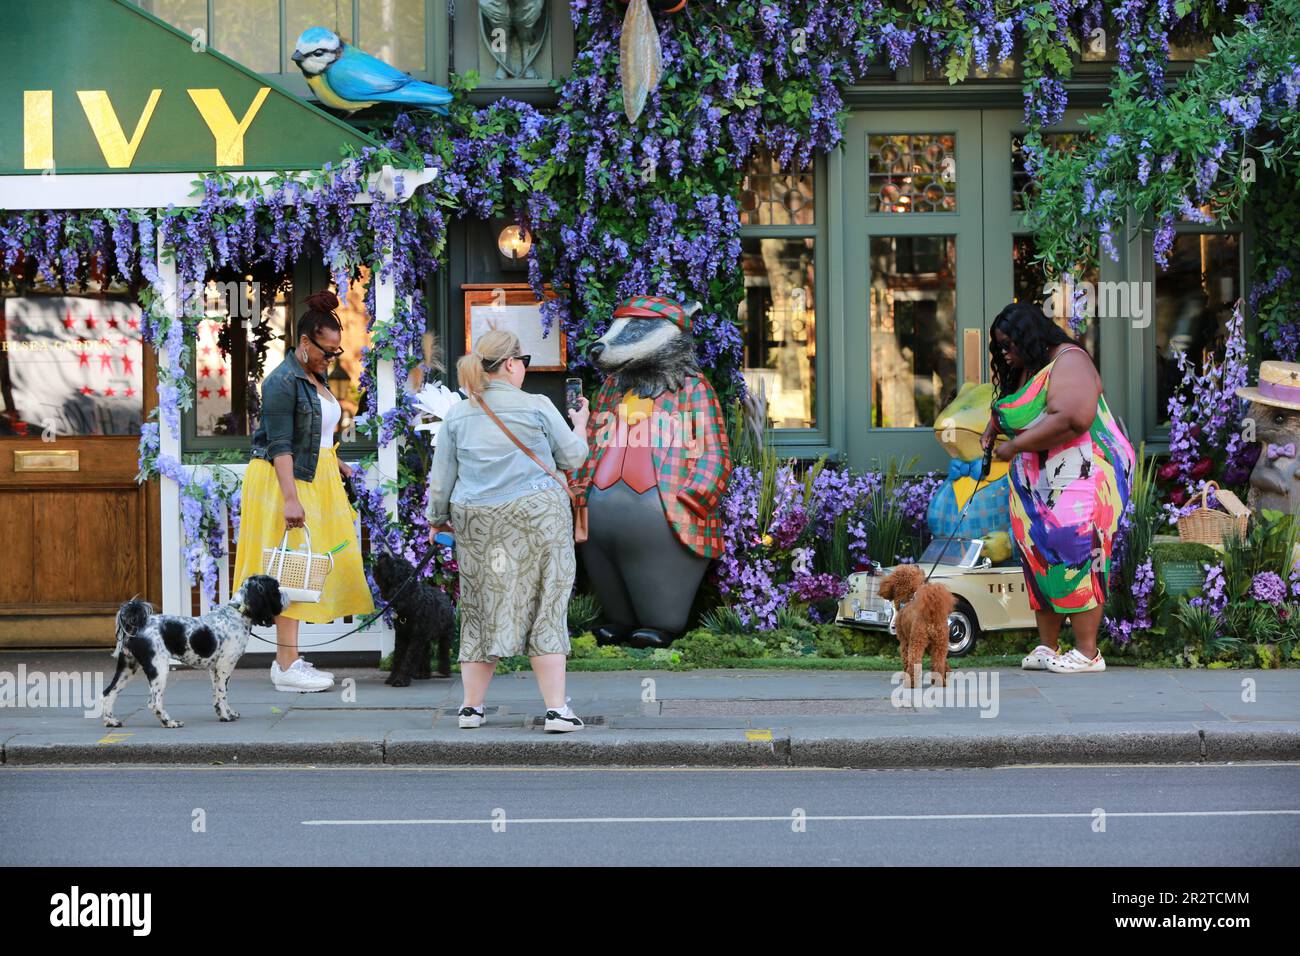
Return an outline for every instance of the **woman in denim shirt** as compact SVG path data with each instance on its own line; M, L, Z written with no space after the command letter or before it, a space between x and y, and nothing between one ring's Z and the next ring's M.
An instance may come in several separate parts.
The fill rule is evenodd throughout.
M485 695L499 657L529 655L547 709L545 726L548 731L572 731L584 726L565 698L565 664L570 648L566 617L576 569L569 495L556 479L520 450L482 408L487 405L515 437L551 469L574 470L586 460L587 401L569 415L573 427L567 426L550 399L520 390L530 357L522 354L515 334L495 329L482 336L456 366L460 385L471 398L452 406L439 431L430 472L427 515L434 532L453 529L460 580L460 663L465 696L458 720L463 729L481 725Z
M298 322L298 346L262 381L259 423L252 440L252 459L246 471L241 493L241 518L233 591L250 575L262 573L263 548L279 547L286 529L309 528L314 553L338 548L319 603L293 603L276 619L277 653L270 675L277 690L292 692L323 691L334 685L332 675L318 670L297 655L299 622L325 623L347 615L361 615L373 612L373 600L365 578L355 527L356 515L348 500L341 480L351 475L351 467L337 456L334 435L342 410L328 388L325 373L330 362L343 355L337 297L327 290L307 297L308 309ZM305 544L305 534L290 534L290 547Z

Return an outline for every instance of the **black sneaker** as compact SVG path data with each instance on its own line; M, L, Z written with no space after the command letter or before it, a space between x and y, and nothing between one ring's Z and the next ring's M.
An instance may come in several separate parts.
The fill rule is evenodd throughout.
M561 711L551 709L546 712L544 728L546 732L554 732L561 733L570 732L582 729L584 725L582 720L570 711L570 716L564 716Z
M459 728L464 729L471 729L479 727L486 721L484 708L476 709L465 705L458 713Z

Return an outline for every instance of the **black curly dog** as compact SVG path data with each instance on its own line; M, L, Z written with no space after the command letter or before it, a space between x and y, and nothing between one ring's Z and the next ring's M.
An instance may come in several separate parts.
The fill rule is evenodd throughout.
M376 557L372 570L373 578L385 603L397 596L392 606L395 622L395 646L390 674L385 683L397 687L408 686L412 680L431 679L430 646L435 638L438 643L438 676L448 677L451 673L449 656L454 627L454 613L448 596L429 581L418 580L403 588L415 569L409 561L392 553L382 552Z

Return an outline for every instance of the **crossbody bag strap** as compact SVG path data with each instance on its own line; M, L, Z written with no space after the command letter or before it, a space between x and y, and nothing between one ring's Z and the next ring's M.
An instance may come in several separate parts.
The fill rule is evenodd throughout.
M554 470L541 461L537 455L517 438L491 409L481 397L476 400L488 416L510 440L534 462L559 483L566 492L572 502L576 502L576 496L565 479Z

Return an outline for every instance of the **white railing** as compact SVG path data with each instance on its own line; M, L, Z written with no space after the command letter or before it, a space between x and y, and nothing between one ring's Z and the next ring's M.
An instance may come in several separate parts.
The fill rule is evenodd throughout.
M206 613L214 605L230 600L232 589L231 571L237 544L231 540L231 520L224 504L220 509L223 548L228 554L219 566L216 594L211 601L203 595L200 585L191 582L186 571L179 512L164 508L164 521L174 522L174 533L162 535L165 543L169 538L174 544L173 560L167 560L166 550L162 560L164 608L168 613ZM383 655L390 653L393 646L393 633L381 618L367 629L335 641L361 622L352 618L341 618L325 624L300 624L298 645L305 652L376 651ZM274 651L275 629L257 627L247 649L248 653ZM247 465L232 464L217 466L236 474L242 479ZM355 530L364 554L369 554L359 521ZM191 475L210 466L186 466L187 473Z

